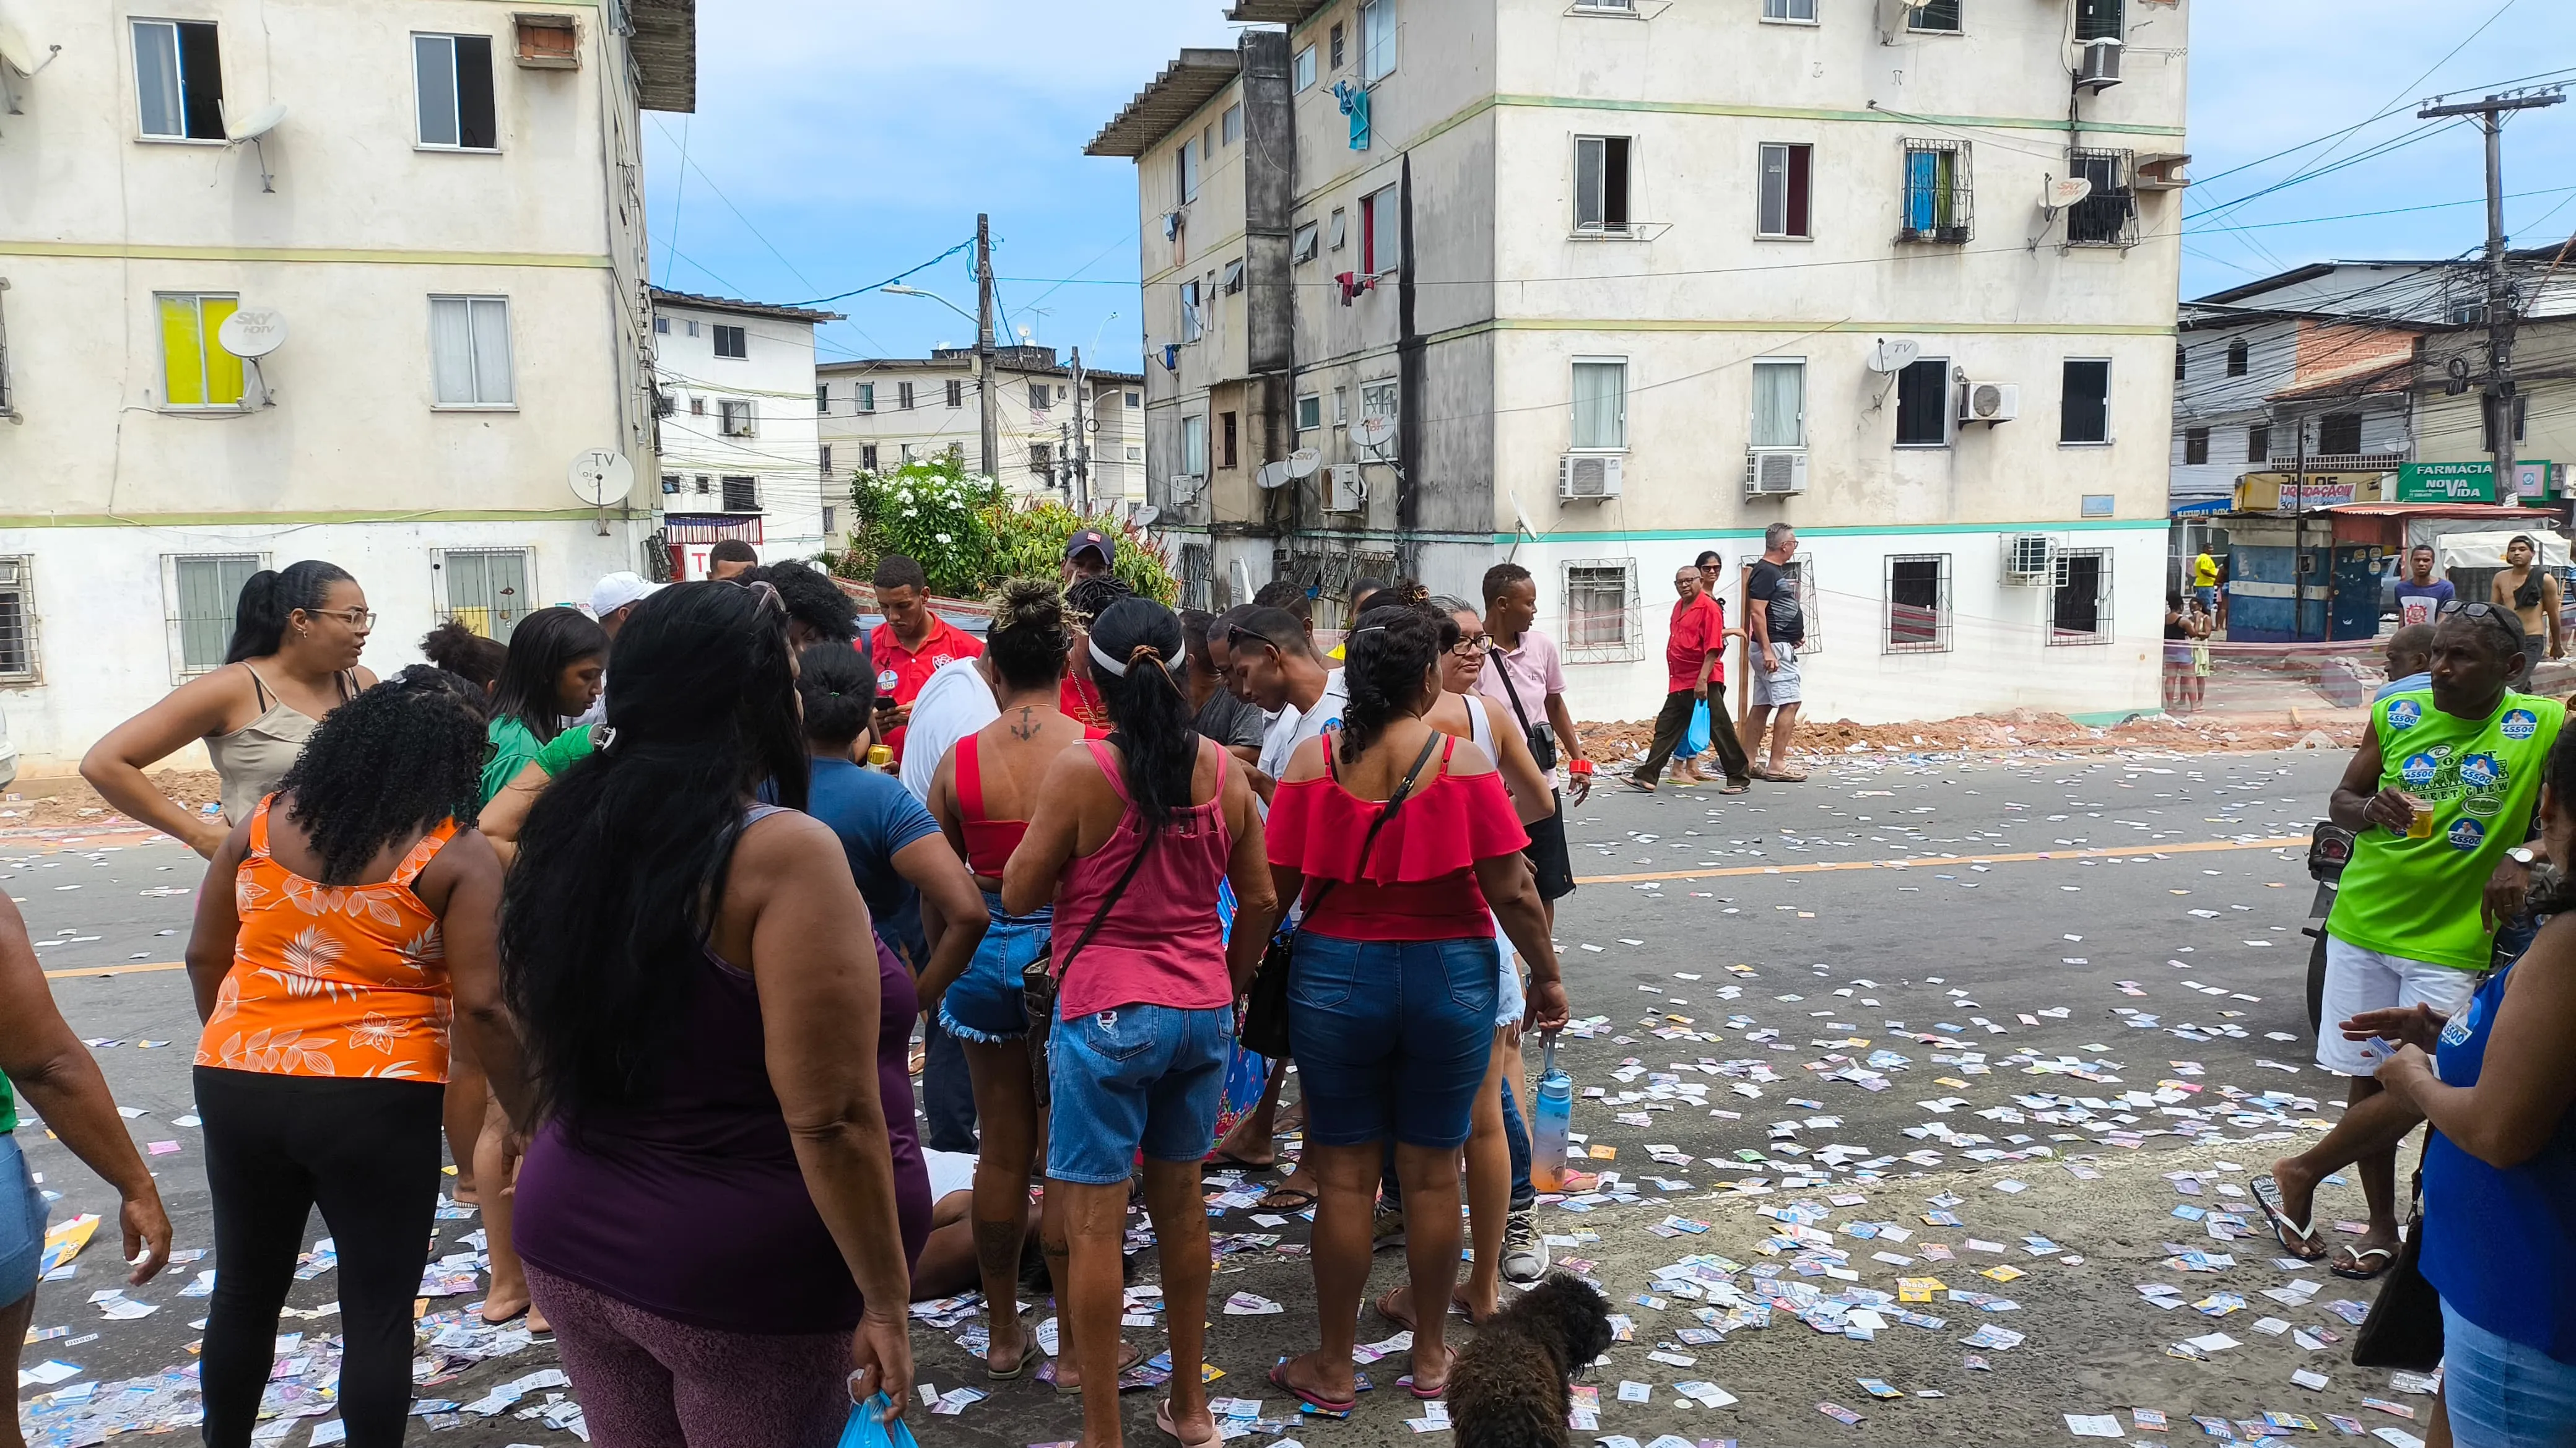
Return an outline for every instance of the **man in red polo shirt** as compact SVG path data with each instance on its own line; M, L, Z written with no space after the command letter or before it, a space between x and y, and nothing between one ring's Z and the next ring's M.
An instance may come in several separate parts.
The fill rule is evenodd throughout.
M979 657L984 650L980 640L939 618L930 606L927 577L920 562L907 556L889 553L878 560L872 579L878 606L886 621L870 633L866 646L877 673L876 729L899 763L902 757L911 705L935 669L956 659Z
M1727 772L1726 793L1745 793L1748 777L1746 757L1724 713L1723 686L1719 681L1725 640L1736 632L1727 628L1719 604L1703 590L1700 569L1686 565L1675 574L1677 601L1671 617L1667 648L1668 694L1658 715L1650 751L1627 781L1632 789L1653 793L1664 765L1686 733L1697 706L1708 704L1711 721L1711 745Z

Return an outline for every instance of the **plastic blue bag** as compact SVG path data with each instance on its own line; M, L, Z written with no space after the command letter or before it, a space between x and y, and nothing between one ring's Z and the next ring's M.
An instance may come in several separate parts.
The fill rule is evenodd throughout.
M839 1441L839 1448L918 1448L917 1441L904 1421L897 1419L890 1425L878 1421L881 1415L890 1409L891 1401L881 1391L864 1403L854 1403L847 1423Z
M1685 735L1685 755L1695 755L1711 748L1710 704L1704 699L1697 702Z

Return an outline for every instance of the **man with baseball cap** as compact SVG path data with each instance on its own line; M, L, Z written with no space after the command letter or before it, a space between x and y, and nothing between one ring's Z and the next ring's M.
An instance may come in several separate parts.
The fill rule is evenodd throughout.
M1109 573L1114 563L1114 545L1106 535L1099 530L1086 528L1072 533L1064 552L1064 582L1068 587L1084 578Z
M621 571L608 574L599 579L592 589L589 602L591 614L613 640L638 604L665 586L648 582L632 571Z

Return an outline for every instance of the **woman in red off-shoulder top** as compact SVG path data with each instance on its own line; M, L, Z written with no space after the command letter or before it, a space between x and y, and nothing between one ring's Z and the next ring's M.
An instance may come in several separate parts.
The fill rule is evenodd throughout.
M1313 1244L1322 1347L1273 1370L1274 1384L1308 1402L1338 1412L1354 1402L1353 1341L1372 1249L1372 1208L1384 1141L1392 1137L1404 1193L1413 1302L1448 1303L1459 1265L1459 1149L1469 1135L1473 1101L1486 1077L1497 993L1496 918L1530 965L1527 1023L1544 1031L1562 1026L1569 1013L1541 903L1522 851L1528 840L1491 760L1471 742L1436 733L1421 717L1440 693L1439 662L1457 627L1407 607L1368 612L1346 643L1348 696L1342 728L1299 746L1278 786L1268 824L1269 853L1280 900L1298 900L1307 913L1295 945L1289 988L1290 1049L1300 1068L1308 1115L1308 1164L1322 1185ZM1412 1391L1425 1399L1444 1392L1454 1355L1442 1340L1443 1314L1424 1311L1414 1332Z

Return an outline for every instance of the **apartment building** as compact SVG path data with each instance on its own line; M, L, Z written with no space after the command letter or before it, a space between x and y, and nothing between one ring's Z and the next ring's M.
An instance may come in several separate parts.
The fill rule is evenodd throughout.
M1213 603L1279 573L1337 599L1353 576L1401 571L1468 595L1492 561L1513 558L1541 579L1541 624L1565 644L1579 712L1639 718L1663 692L1664 578L1704 548L1749 565L1770 522L1794 524L1810 614L1809 712L1869 721L2019 706L2113 715L2156 705L2189 0L1450 0L1235 0L1236 49L1182 51L1087 148L1135 161L1144 284L1147 495L1177 534L1194 598Z
M837 313L656 289L652 290L655 375L660 397L659 503L664 513L661 539L674 578L705 578L707 551L729 537L751 543L764 559L800 558L843 545L840 514L848 501L837 486L809 399L818 397L814 328L842 317Z
M641 480L655 473L638 110L694 107L694 10L688 0L617 0L515 9L481 0L383 0L361 5L238 0L10 0L7 18L28 49L0 67L0 584L0 705L32 771L66 769L110 726L222 659L240 583L254 570L315 556L358 577L378 618L365 661L381 673L415 660L421 634L451 615L502 637L529 608L584 597L601 572L640 566L652 524L650 483L606 510L578 500L570 484L576 461L596 449L624 457Z
M1011 496L1073 499L1077 425L1088 442L1088 495L1096 512L1144 502L1143 381L1138 374L1071 367L1051 346L1024 344L996 348L993 368L998 391L997 476ZM973 348L939 348L925 358L868 359L832 363L819 367L814 394L825 449L838 476L886 471L955 447L972 467L981 463L980 393Z

